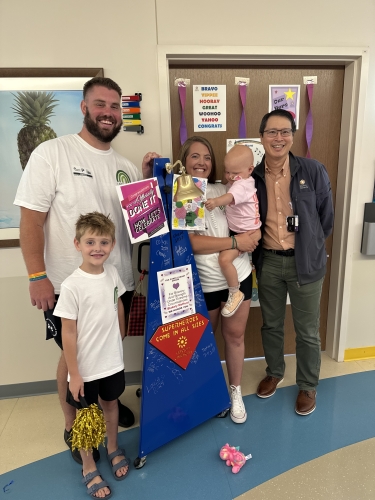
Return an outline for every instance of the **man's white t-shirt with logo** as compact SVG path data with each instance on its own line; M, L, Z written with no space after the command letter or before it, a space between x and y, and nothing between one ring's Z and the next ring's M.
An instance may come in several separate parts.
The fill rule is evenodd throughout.
M119 326L118 311L118 298L126 291L115 267L106 263L104 267L104 272L98 275L87 273L78 268L62 283L60 295L54 312L55 316L77 321L77 359L79 372L84 382L88 382L110 376L124 369L122 340Z
M60 293L60 285L81 263L81 254L74 248L75 224L80 214L98 211L110 216L116 227L116 245L107 261L116 267L127 290L134 290L134 284L131 260L131 247L116 189L116 184L138 181L143 178L136 166L111 148L105 151L93 148L76 133L44 142L34 150L26 167L19 185L14 204L40 212L48 212L44 227L45 239L45 259L47 274L54 286L56 294Z
M221 271L218 259L219 257L219 252L208 254L194 254L195 261L197 266L202 287L204 293L208 293L229 288L227 282ZM211 212L206 211L205 219L206 223L206 231L194 231L194 234L198 234L204 236L229 237L229 231L226 217L224 207L217 207ZM251 272L250 260L247 253L243 253L233 261L237 271L240 283L249 276ZM215 198L223 195L226 191L225 185L219 184L208 184L206 194L207 198Z

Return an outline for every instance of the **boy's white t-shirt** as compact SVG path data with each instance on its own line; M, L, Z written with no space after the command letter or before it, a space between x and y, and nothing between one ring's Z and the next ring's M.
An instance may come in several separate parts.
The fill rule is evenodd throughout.
M104 267L104 272L98 275L87 273L78 268L62 283L60 296L53 314L59 317L77 321L77 358L79 372L84 382L100 379L114 374L124 369L122 340L119 326L118 313L118 298L126 291L115 267L106 263ZM68 382L70 377L68 373Z
M22 176L16 195L14 204L33 210L48 213L45 223L45 260L48 277L54 286L55 293L60 293L60 285L81 263L81 254L74 248L75 224L80 214L98 211L111 217L116 227L116 244L108 260L111 264L115 265L127 290L135 289L131 260L131 246L116 188L117 184L142 180L141 172L132 163L112 149L104 151L92 147L77 134L71 134L47 141L39 145L33 152Z
M197 266L202 287L204 293L208 293L229 288L227 282L221 271L218 260L219 256L219 252L207 255L201 254L194 254L195 261ZM209 211L206 211L205 217L206 225L206 231L194 231L194 234L198 234L204 236L229 237L229 231L226 217L224 207L216 207L211 213L213 214L216 222L216 228ZM240 283L249 276L251 272L250 260L247 253L243 253L233 261L237 271ZM221 184L207 184L206 198L214 198L225 194L226 190L225 186Z

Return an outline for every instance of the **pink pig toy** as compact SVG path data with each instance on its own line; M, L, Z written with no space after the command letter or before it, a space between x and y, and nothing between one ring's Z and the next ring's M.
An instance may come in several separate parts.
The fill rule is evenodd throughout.
M241 452L239 451L239 447L232 447L228 443L222 447L220 451L220 458L226 461L226 465L232 467L232 473L238 473L246 462L248 460L253 456L250 454L246 456Z

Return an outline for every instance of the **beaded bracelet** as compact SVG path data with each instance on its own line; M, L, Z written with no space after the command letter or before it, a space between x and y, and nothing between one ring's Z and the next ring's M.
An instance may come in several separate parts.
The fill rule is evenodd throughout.
M45 271L37 273L34 273L29 275L29 282L36 281L47 278L47 275Z
M239 248L237 246L237 241L235 237L236 236L231 236L232 240L232 245L231 249L235 249Z

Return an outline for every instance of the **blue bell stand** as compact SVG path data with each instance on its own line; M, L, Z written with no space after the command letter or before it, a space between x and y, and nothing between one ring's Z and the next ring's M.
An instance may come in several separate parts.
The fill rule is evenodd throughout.
M168 173L165 166L169 159L161 158L154 160L154 175L158 180L165 212L170 230L169 233L150 239L150 254L147 303L142 382L139 455L133 464L140 469L145 463L147 455L158 448L229 408L230 400L211 324L209 318L189 238L188 231L171 229L173 173ZM155 333L162 324L157 272L185 265L190 265L192 272L196 313L207 324L190 360L185 369L178 365L150 342ZM174 336L177 343L179 338L183 334L189 341L189 331Z

